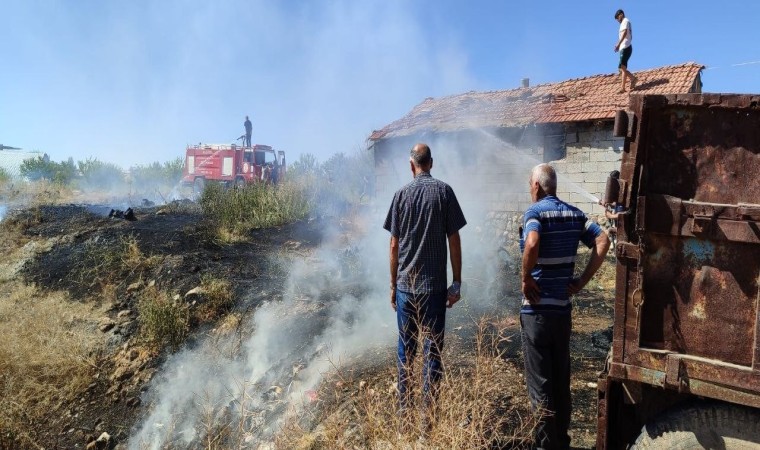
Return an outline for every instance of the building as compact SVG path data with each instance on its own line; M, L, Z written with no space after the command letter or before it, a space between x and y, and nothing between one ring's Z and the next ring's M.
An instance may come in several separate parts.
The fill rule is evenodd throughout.
M531 203L528 193L528 169L539 162L549 162L557 169L559 180L558 195L588 212L597 213L603 212L593 199L602 195L609 172L620 168L623 139L612 137L615 113L628 106L628 93L619 94L620 79L618 74L606 74L529 87L527 80L523 80L523 87L507 90L484 92L471 92L439 98L427 98L403 117L372 133L369 140L375 159L376 192L378 197L385 199L409 179L408 151L415 142L423 141L430 144L433 151L436 174L451 184L458 193L464 190L482 200L481 207L493 217L500 220L523 210ZM672 94L701 92L701 72L704 67L694 62L634 72L639 82L634 94Z
M24 160L28 159L37 158L49 159L48 155L42 152L23 150L18 148L0 145L0 170L8 174L12 178L21 178L20 168Z

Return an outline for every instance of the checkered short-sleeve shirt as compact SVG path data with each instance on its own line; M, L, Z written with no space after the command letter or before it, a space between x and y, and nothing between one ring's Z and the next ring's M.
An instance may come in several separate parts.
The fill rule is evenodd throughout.
M466 220L452 188L444 182L434 179L427 171L416 176L414 180L395 193L391 206L383 227L399 240L399 263L397 281L397 290L415 294L445 291L447 286L447 237L456 232L466 225Z

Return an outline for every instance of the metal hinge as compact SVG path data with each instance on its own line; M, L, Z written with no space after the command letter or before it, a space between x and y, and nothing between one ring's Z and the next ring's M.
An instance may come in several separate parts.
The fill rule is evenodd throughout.
M680 392L687 391L689 384L688 377L686 373L681 354L672 353L667 355L666 360L666 371L664 383L666 387L674 388Z
M618 242L615 248L616 256L618 259L639 260L641 251L638 245L630 243L624 242Z

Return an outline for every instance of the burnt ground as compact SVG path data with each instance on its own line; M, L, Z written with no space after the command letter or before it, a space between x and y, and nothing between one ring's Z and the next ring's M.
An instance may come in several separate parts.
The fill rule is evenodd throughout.
M132 427L145 412L145 405L140 404L140 394L145 391L167 355L166 351L146 351L137 338L139 318L135 317L137 294L147 283L180 295L199 285L202 274L230 280L237 302L233 309L245 315L255 309L261 300L249 297L243 302L244 293L252 290L283 293L288 269L277 262L283 258L297 258L319 246L326 223L319 220L304 221L276 228L253 231L246 242L222 245L215 242L195 205L173 204L167 206L135 209L136 221L108 218L108 206L45 206L21 211L6 220L16 224L26 240L58 239L49 251L38 254L24 264L21 274L25 282L46 290L68 292L73 302L106 302L109 316L116 324L105 333L107 345L92 383L80 398L54 408L42 422L28 424L37 443L44 448L84 448L87 441L105 430L113 436L112 444L125 442ZM572 387L574 408L572 427L573 447L593 448L596 422L596 376L603 366L610 340L605 332L612 322L611 286L607 284L590 290L575 299L574 330L571 344L573 377ZM155 263L142 267L120 268L107 276L92 270L93 257L101 257L127 238L135 241L143 253L154 258ZM446 361L464 359L473 346L473 321L466 311L447 324ZM502 311L501 316L507 322L498 326L508 338L505 350L505 362L513 369L509 373L520 374L522 369L518 322ZM392 352L390 348L387 353L373 356L373 362L356 361L357 370L363 377L387 381ZM216 322L193 320L186 345L193 346ZM517 286L506 283L505 299L517 297ZM527 406L527 395L515 400ZM512 383L522 387L523 380L518 377Z
M285 226L251 232L248 241L225 246L214 242L194 205L177 204L163 207L135 209L136 222L107 217L110 208L90 205L44 206L20 211L6 219L6 225L20 230L25 240L43 241L53 239L57 241L49 251L40 253L25 263L20 272L24 282L44 290L68 292L73 302L105 302L108 307L108 316L117 324L104 333L107 344L91 384L80 398L61 403L42 420L27 423L32 439L43 448L84 448L87 441L105 431L113 437L112 443L124 442L141 413L140 396L167 355L167 351L147 350L137 337L138 319L135 311L140 287L149 284L171 293L182 294L199 285L203 274L230 281L236 300L252 288L281 293L288 274L276 261L276 255L307 251L320 243L322 223L317 220L299 222ZM112 264L113 271L93 270L93 266L106 263L112 253L124 250L117 243L133 239L145 257L151 257L153 263L144 267L121 268ZM186 345L193 346L216 322L191 319L190 330ZM232 308L242 314L250 313L262 299L248 298Z

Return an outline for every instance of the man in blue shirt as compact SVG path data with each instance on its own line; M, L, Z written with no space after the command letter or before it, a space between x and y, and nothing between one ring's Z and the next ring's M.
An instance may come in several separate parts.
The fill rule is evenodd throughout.
M556 197L557 176L553 168L547 164L541 164L533 168L530 179L530 190L533 203L525 213L520 242L523 251L522 270L522 291L524 296L520 315L527 387L533 410L542 417L535 436L537 447L547 449L568 449L570 444L568 432L571 414L569 344L571 329L571 295L578 293L589 281L601 265L609 248L609 239L600 226L588 219L582 211ZM580 278L573 278L577 249L580 242L592 249L591 257Z
M452 307L460 298L461 270L461 247L459 230L467 223L451 186L429 175L433 165L430 148L425 144L416 144L410 152L410 168L414 179L395 194L384 225L390 233L390 303L396 313L399 331L398 346L398 384L400 420L403 428L407 428L411 403L410 372L417 351L420 331L424 339L423 392L422 431L424 436L432 424L430 416L436 394L436 389L443 372L441 354L443 347L446 309ZM447 240L452 264L453 282L447 291Z

